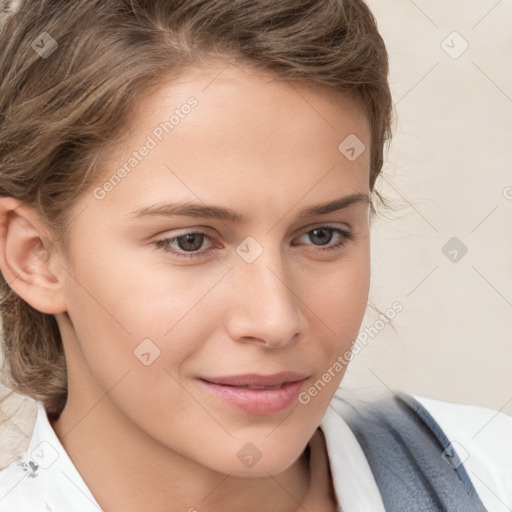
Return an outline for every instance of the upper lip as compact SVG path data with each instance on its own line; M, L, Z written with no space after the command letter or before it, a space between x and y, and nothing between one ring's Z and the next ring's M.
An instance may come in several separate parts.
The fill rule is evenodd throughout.
M267 386L271 387L280 385L284 383L300 381L305 379L307 375L301 373L289 371L285 371L270 375L248 374L231 376L213 377L201 377L201 379L216 384L236 386Z

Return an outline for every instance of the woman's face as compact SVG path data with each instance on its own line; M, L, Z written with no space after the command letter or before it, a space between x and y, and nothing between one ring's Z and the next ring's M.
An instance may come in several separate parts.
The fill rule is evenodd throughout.
M72 261L64 284L68 311L56 316L63 332L70 376L69 405L80 400L91 382L100 387L117 409L153 441L213 470L244 476L260 476L284 471L299 457L320 422L345 370L346 355L358 333L367 303L370 274L369 191L370 132L364 114L349 97L320 86L310 88L295 82L288 84L245 69L230 66L192 72L144 99L129 119L130 135L107 156L104 178L76 203L71 231ZM277 391L208 385L203 380L250 374L269 376L282 372L298 372L305 380ZM339 208L319 208L355 194L362 196Z

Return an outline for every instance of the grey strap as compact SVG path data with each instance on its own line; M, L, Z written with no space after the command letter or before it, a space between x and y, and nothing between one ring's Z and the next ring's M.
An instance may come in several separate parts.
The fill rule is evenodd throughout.
M448 439L440 427L425 408L411 396L404 393L399 393L378 401L367 403L350 401L350 407L343 406L336 400L344 401L335 395L332 404L336 410L346 409L342 415L359 442L368 460L381 494L386 511L391 512L487 512L475 490L464 467L451 447Z

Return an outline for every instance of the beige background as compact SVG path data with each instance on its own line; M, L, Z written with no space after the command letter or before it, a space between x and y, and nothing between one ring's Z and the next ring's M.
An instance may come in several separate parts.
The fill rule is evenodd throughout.
M512 199L512 70L510 58L512 50L512 1L370 0L369 4L377 19L391 58L391 86L398 117L381 188L396 203L397 211L379 220L373 232L372 300L383 311L397 299L405 309L393 320L397 333L387 326L353 359L343 385L351 389L400 388L414 393L445 400L491 407L512 414ZM469 43L468 49L455 60L440 45L455 30ZM453 237L457 237L469 250L457 263L450 261L441 249ZM451 36L446 43L450 52L464 48L459 40ZM372 312L364 319L363 326L374 324L377 315Z
M490 407L512 414L512 197L512 68L510 58L512 51L512 0L506 0L427 0L368 0L390 52L391 64L390 82L396 107L395 135L379 187L394 202L396 210L379 219L373 228L372 289L370 297L383 313L397 300L404 308L393 321L396 332L388 325L379 331L353 359L343 383L344 388L362 393L378 394L389 387L444 400ZM0 467L4 466L27 445L35 417L34 401L16 395L0 403L1 440ZM454 263L442 251L443 246L454 236L469 250ZM360 331L375 325L378 315L370 309ZM0 398L8 389L0 388ZM459 56L465 44L470 46Z

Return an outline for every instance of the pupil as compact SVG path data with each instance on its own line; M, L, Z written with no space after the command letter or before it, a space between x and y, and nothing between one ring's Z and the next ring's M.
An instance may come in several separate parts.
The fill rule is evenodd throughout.
M195 251L201 248L202 242L201 235L195 234L188 234L178 238L178 244L181 249L187 251ZM180 242L184 239L185 243ZM194 240L196 240L196 242L194 245Z
M332 231L329 229L319 228L312 230L313 236L319 238L321 243L325 244L329 243L332 237ZM330 236L327 236L327 241L325 234L327 231L331 231L331 232ZM318 233L322 233L325 235L323 236L318 236Z

